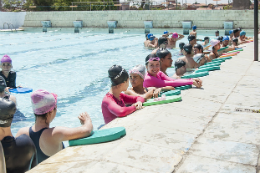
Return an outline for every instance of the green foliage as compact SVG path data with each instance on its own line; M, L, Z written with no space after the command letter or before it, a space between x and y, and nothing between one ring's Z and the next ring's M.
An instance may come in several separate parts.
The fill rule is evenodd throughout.
M10 0L3 0L2 4L3 2L3 8L6 9L13 11L14 10L17 8L18 8L22 5L22 1L20 0L8 1Z

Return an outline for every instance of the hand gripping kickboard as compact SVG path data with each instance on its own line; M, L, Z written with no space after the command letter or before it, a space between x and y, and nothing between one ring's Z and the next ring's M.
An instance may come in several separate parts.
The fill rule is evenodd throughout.
M168 92L160 93L166 96L179 95L181 94L181 90L170 90L172 91L166 91Z
M195 73L183 76L180 78L186 78L184 79L191 78L196 78L205 76L209 75L209 72L207 71L203 71L205 72Z
M14 89L10 89L9 91L13 93L19 93L24 94L25 93L29 93L33 91L33 89L29 88L16 88Z
M220 70L220 67L218 66L213 66L209 67L201 68L194 72L196 73L208 71Z
M69 144L70 146L85 145L101 143L106 142L112 141L120 138L126 135L126 131L124 127L114 127L116 128L112 128L100 130L94 131L91 136L84 138L72 140L69 140Z
M179 101L183 98L179 95L174 95L172 96L163 96L166 98L163 100L156 100L161 98L163 97L161 97L154 99L148 99L145 103L144 101L143 106L149 106L154 105L165 104Z

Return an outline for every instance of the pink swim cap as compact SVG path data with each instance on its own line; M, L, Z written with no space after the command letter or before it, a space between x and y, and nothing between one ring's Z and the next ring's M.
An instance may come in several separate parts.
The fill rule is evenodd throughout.
M1 63L7 63L5 62L9 63L12 63L12 59L7 55L4 55L1 60Z
M34 91L31 95L31 99L33 111L35 114L40 115L44 114L53 110L57 104L57 94L51 93L45 90L40 90L42 89Z
M178 33L174 32L172 35L172 38L178 38Z

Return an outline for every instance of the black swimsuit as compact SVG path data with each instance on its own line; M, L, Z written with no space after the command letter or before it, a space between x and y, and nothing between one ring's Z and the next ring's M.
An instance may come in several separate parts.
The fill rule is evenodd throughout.
M37 165L36 149L33 142L30 138L30 137L24 134L16 138L10 136L6 136L1 142L3 147L6 165L6 167L7 173L23 173L29 170Z
M39 140L42 133L45 129L46 129L48 128L44 128L36 132L33 131L31 126L29 129L29 135L32 140L34 143L37 151L37 155L38 163L40 163L50 157L50 156L45 155L40 148L39 144ZM64 150L64 145L62 142L63 148Z
M14 88L16 88L16 72L12 71L10 71L7 78L3 75L2 71L0 71L0 74L5 80L7 87Z

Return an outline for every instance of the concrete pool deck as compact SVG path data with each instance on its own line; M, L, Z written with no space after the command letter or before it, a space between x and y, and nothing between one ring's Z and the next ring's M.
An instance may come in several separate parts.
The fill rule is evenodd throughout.
M260 62L253 62L253 43L249 43L244 50L230 60L226 60L221 66L221 70L210 72L210 75L202 78L203 82L203 88L199 89L193 88L188 90L182 91L182 101L163 105L159 105L147 107L124 118L118 118L107 125L102 129L121 126L126 128L127 135L119 140L107 143L98 144L73 147L68 147L43 162L28 173L53 173L62 172L75 173L82 172L93 173L106 172L117 173L121 172L142 173L164 173L209 172L260 173L260 164L259 160L260 146L260 113L253 113L252 110L260 110Z

